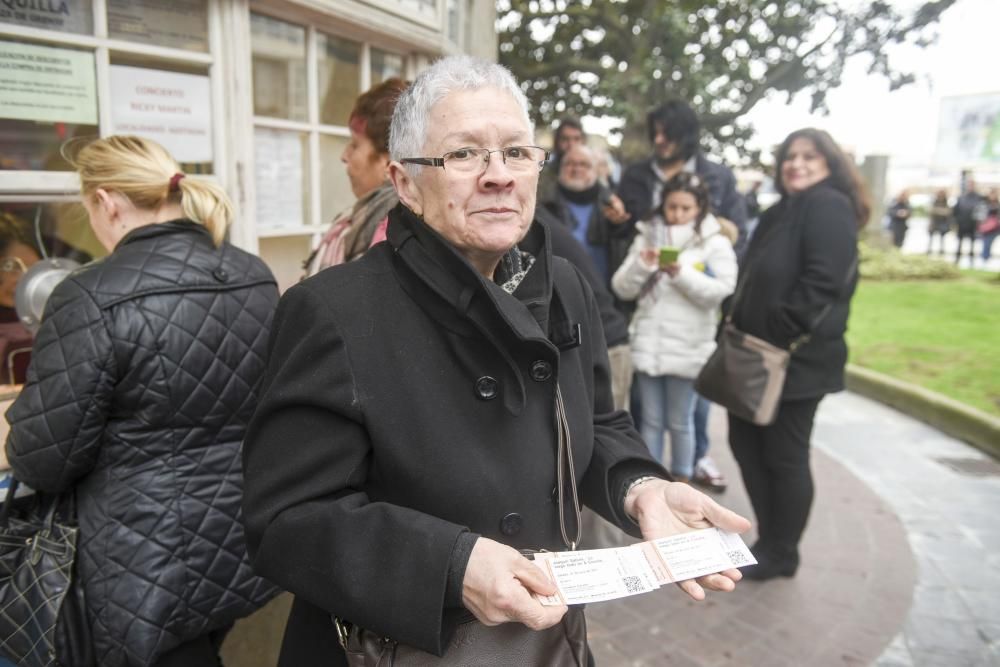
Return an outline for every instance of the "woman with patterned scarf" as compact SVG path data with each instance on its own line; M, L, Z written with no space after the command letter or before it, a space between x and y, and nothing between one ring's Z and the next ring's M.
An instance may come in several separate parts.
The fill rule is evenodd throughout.
M385 239L388 212L399 202L396 192L387 178L389 127L393 111L400 94L407 88L408 83L398 78L390 78L359 96L349 118L350 139L341 156L341 161L345 164L352 191L357 199L349 210L336 218L318 246L303 263L306 277L314 275L322 269L356 259L372 245Z

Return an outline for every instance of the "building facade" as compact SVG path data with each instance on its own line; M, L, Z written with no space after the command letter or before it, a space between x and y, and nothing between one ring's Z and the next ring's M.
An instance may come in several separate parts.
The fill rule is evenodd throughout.
M94 256L104 254L90 233L77 193L78 183L63 155L88 138L126 132L151 137L168 147L189 174L218 181L232 197L238 214L229 235L234 244L264 257L285 288L301 276L301 263L335 215L352 205L353 197L340 157L349 137L348 114L358 94L391 75L411 78L438 56L463 52L496 59L495 4L478 0L89 0L1 0L0 5L0 210L47 237Z

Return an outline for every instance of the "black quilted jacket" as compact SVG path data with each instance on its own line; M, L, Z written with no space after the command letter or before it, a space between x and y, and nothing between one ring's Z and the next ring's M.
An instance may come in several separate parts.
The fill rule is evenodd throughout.
M241 440L255 406L273 311L279 296L273 276L260 260L226 243L216 249L203 226L181 220L141 227L128 234L106 259L84 266L59 285L50 298L36 342L26 385L7 415L12 427L6 448L16 476L31 487L55 493L77 488L81 541L77 565L84 585L100 665L147 665L175 646L251 613L273 595L273 587L250 573L241 521Z

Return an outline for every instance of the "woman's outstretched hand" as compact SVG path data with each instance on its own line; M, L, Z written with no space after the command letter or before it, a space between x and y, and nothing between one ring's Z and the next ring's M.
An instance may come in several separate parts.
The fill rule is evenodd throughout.
M685 483L654 480L636 486L625 498L625 510L628 515L635 518L645 540L652 540L675 535L697 529L717 527L728 532L741 533L749 529L751 525L749 520L723 507L707 496ZM732 591L742 576L737 568L679 582L679 586L692 598L699 601L705 598L704 589L723 591Z

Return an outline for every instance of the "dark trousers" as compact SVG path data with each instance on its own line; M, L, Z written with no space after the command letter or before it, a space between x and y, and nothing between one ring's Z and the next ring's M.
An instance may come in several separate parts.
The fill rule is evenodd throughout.
M968 255L970 263L970 267L973 260L974 252L975 231L974 227L969 229L958 229L958 241L955 258L955 264L959 262L962 252L963 243L966 239L968 242Z
M197 638L184 643L164 654L154 663L154 667L222 667L222 662L219 656L219 651L226 635L232 627L231 625L224 628L210 632Z
M768 426L758 426L734 416L729 415L729 440L757 519L760 540L754 552L763 551L777 560L798 565L798 544L805 529L814 493L814 488L809 462L810 439L817 407L821 398L782 402L775 422Z
M908 227L907 221L892 220L890 225L893 240L894 247L901 248L904 242Z

